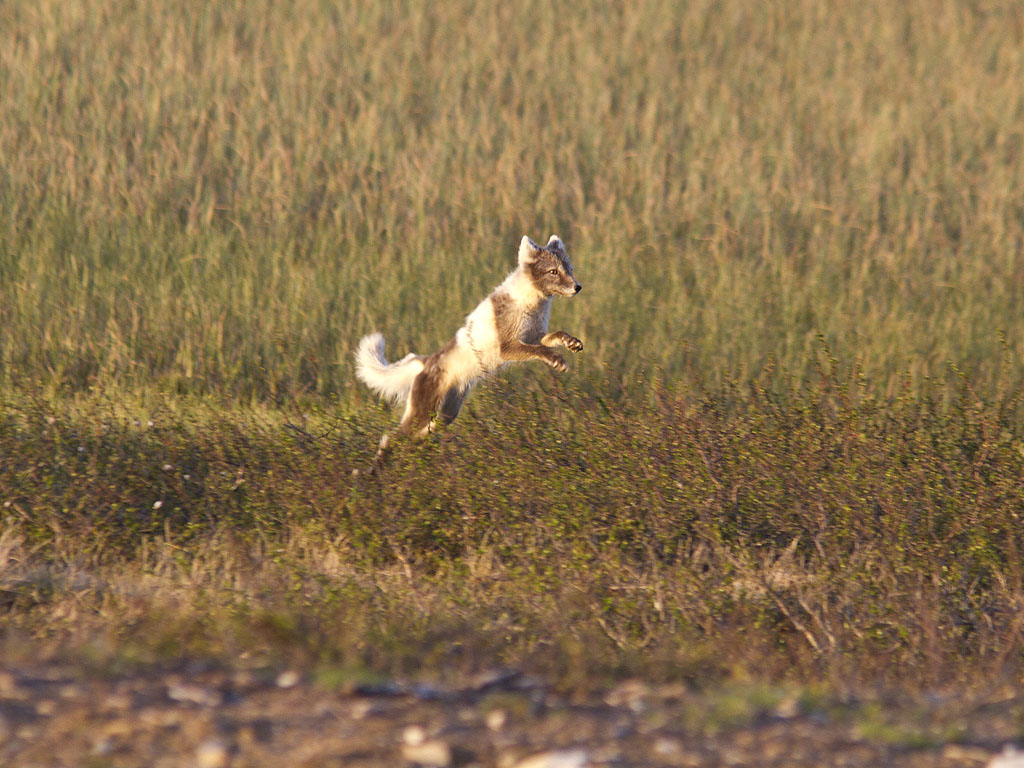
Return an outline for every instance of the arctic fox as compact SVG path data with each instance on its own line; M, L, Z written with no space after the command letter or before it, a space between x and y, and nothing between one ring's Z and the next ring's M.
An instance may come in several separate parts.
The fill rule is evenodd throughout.
M566 369L565 361L551 347L562 346L576 353L584 348L581 340L563 331L547 333L551 301L555 295L572 296L581 291L563 242L554 234L543 248L524 235L519 247L517 268L467 316L465 324L441 350L431 355L410 354L390 365L385 358L385 340L379 332L361 338L355 357L358 377L380 395L397 403L405 401L405 411L397 432L423 437L432 430L434 413L442 424L448 424L456 418L469 389L475 380L510 362L539 359L560 372ZM387 449L390 439L387 433L380 442L381 453Z

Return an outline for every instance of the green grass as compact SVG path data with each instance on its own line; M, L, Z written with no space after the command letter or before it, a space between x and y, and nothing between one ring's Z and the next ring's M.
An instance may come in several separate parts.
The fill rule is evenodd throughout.
M247 657L266 664L300 663L383 674L448 674L508 664L548 671L568 686L587 686L628 673L702 683L723 677L937 686L1020 674L1022 658L1017 605L1021 597L1019 513L1024 506L1024 440L1010 429L1014 403L945 405L936 397L882 401L825 371L818 385L780 395L758 389L725 408L721 396L695 398L654 385L653 404L610 404L550 378L535 380L536 391L497 382L478 394L459 425L422 445L402 445L377 475L369 474L376 437L390 417L375 411L314 417L304 429L328 436L313 440L292 427L303 414L233 409L166 395L132 403L95 396L68 401L7 400L0 432L4 554L0 574L11 618L6 634L10 653L29 641L35 653L91 653L99 659L165 661L197 655L230 664Z
M0 8L0 605L5 605L4 654L13 659L43 651L125 665L199 656L231 663L305 663L330 677L471 670L502 662L552 672L568 687L629 674L700 681L734 677L922 685L984 681L1022 673L1020 515L1024 505L1024 321L1024 14L1017 3L644 2L631 4L293 3L13 2ZM587 348L562 378L524 366L481 385L455 425L424 445L400 447L381 475L367 475L377 438L394 420L354 379L350 354L364 332L383 330L392 354L436 349L512 266L520 236L565 238L584 293L555 303L553 324L583 338Z

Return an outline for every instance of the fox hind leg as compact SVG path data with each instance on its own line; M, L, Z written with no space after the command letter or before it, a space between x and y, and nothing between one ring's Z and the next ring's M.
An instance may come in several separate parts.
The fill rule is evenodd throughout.
M406 435L411 435L417 438L425 437L431 430L431 410L427 410L424 418L422 407L417 405L413 398L414 388L407 401L404 415L397 429L384 433L380 439L374 462L374 473L381 467L391 452L396 438Z
M430 366L420 373L413 382L404 416L398 428L399 432L412 435L418 438L426 437L432 429L432 418L440 403L442 394L440 383L440 370L435 366Z
M467 394L469 388L456 386L449 389L445 394L441 402L437 420L443 425L449 424L456 419Z
M455 418L465 394L464 389L458 396L451 394L459 389L453 387L445 394L443 387L443 371L437 364L428 362L427 366L415 377L407 399L404 413L397 429L382 436L376 456L375 467L379 467L390 452L395 437L408 435L418 439L424 438L433 430L433 416L441 405L440 417L447 422ZM442 395L444 395L444 405L442 405ZM446 414L451 414L449 419Z
M380 467L391 452L395 440L398 436L411 434L416 437L425 437L430 430L430 416L432 409L426 409L426 417L423 416L424 410L421 393L417 397L417 389L415 381L413 387L407 398L404 413L397 429L384 433L379 442L374 464L374 472Z

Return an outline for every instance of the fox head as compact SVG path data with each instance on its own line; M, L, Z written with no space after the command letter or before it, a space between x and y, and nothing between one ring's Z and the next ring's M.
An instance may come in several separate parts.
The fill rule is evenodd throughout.
M535 287L546 296L560 295L573 296L583 288L574 278L572 265L564 245L558 236L552 235L546 246L541 247L525 235L521 240L518 257L519 267L527 273Z

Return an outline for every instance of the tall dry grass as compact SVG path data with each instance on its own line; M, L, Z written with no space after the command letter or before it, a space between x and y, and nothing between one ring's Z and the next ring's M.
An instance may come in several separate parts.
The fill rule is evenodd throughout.
M820 332L844 361L859 361L877 392L893 392L908 371L914 387L951 359L967 369L980 392L993 388L1002 356L1018 381L1024 333L1024 160L1024 13L1017 2L716 2L554 3L386 2L190 3L16 0L0 7L0 359L3 382L75 389L111 383L218 392L243 399L348 392L353 385L348 355L361 333L382 328L396 352L436 346L511 265L517 238L558 232L569 242L585 292L555 308L555 320L587 340L581 387L603 370L630 388L637 375L661 367L671 378L715 383L757 370L771 357L799 377Z

